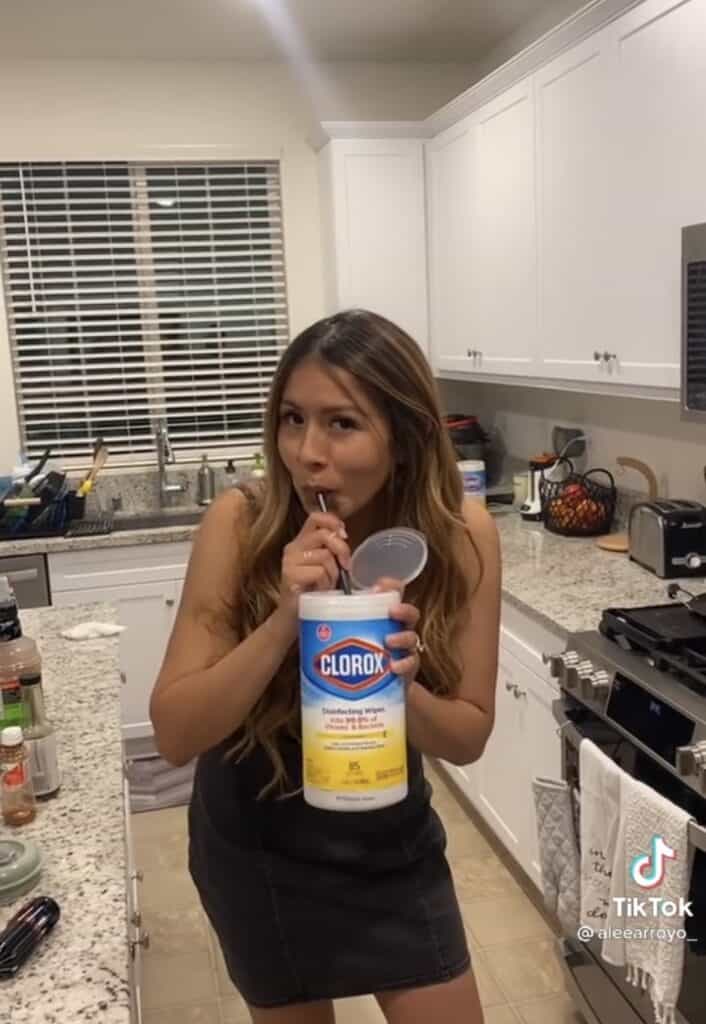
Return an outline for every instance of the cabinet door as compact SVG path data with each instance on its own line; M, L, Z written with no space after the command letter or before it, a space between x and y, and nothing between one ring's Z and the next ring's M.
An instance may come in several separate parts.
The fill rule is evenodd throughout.
M128 956L128 967L130 995L131 1024L142 1024L142 1001L141 997L142 975L142 951L145 941L142 926L139 892L139 884L141 877L136 867L130 817L130 796L128 780L125 774L123 786L124 812L124 823L126 848L127 926Z
M470 329L469 282L475 269L471 263L470 243L471 223L472 153L472 119L468 117L428 142L426 150L428 193L430 314L432 361L436 370L462 372L472 370Z
M706 132L702 129L706 99L706 5L700 0L647 0L622 17L614 25L618 67L614 96L620 144L614 187L620 198L616 213L617 300L614 332L609 349L617 358L611 361L612 379L647 385L678 387L680 359L681 227L706 220L704 173L706 162Z
M334 280L329 279L329 304L333 311L343 308L362 307L385 316L405 329L426 352L428 348L428 314L426 272L426 245L423 144L421 140L403 139L379 140L333 140L322 153L329 196L335 258Z
M121 715L124 740L152 735L152 728L149 716L149 699L158 674L174 620L180 583L159 581L153 583L140 583L116 587L75 590L54 595L54 605L69 605L94 602L108 602L116 605L119 623L128 628L119 636L120 665L123 684L121 694Z
M615 170L617 155L613 93L615 86L615 56L612 30L596 33L537 72L535 79L537 143L539 374L544 377L609 382L611 365L601 356L607 347L619 345L615 332L614 294L619 285L613 264L616 202L624 200L615 193Z
M465 286L469 291L470 314L469 345L472 351L472 370L474 374L528 375L536 372L536 266L534 99L532 79L528 79L507 91L474 114L470 274Z
M518 690L514 691L521 720L522 748L523 752L520 771L523 788L523 801L526 807L526 830L520 854L520 864L537 886L541 890L541 875L532 780L538 776L561 779L561 744L551 706L556 694L551 687L515 659L511 659L513 680L518 684Z
M498 673L495 720L493 730L481 758L477 764L478 794L478 809L516 860L522 862L521 849L526 842L527 812L523 773L526 767L523 763L524 751L521 724L520 702L513 695L513 687L518 681L502 655Z
M125 739L151 735L152 727L149 716L149 701L162 661L174 620L177 599L175 583L155 583L121 587L114 597L119 609L120 620L127 628L121 636L121 664L125 677L121 706L123 733Z

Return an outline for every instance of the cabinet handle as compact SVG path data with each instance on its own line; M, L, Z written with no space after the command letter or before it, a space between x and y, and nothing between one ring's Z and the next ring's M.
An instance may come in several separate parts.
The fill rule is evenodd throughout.
M594 351L593 355L594 361L599 362L601 361L603 357L602 356L600 352L596 351Z
M143 871L141 870L137 870L131 874L131 878L140 882L142 882L144 878Z
M126 674L124 671L120 671L120 679L122 684L125 685L126 683Z
M509 681L505 681L505 688L507 692L510 692L514 690L516 686L517 685Z
M175 604L175 600L171 598L167 598L165 604L170 607L174 605Z
M521 689L518 685L514 685L513 695L517 700L527 695L527 691Z
M137 946L142 946L144 950L149 949L150 943L150 938L148 933L143 934L134 939L130 940L129 944L130 956L134 961Z
M142 917L140 911L134 911L131 917L131 922L135 927L139 928L142 922Z

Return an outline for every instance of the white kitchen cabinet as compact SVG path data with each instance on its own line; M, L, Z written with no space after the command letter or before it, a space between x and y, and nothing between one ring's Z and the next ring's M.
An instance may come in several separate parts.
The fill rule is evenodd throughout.
M503 844L519 863L523 861L523 844L526 838L526 809L522 759L523 745L521 703L514 696L514 687L518 685L515 675L501 657L498 674L496 700L496 713L494 727L483 754L478 763L478 809L496 833Z
M471 222L473 135L472 118L466 118L427 143L426 152L428 217L429 221L429 295L432 362L436 371L471 371L473 363L471 353L471 316L469 298L469 282L475 270L471 263Z
M474 115L472 170L470 246L470 269L466 285L470 310L469 344L472 351L471 367L474 375L534 375L537 371L536 338L537 316L536 287L537 261L536 250L534 104L533 80L529 78L482 107Z
M539 889L541 884L532 781L537 776L561 778L561 743L551 705L558 695L556 684L547 677L540 650L556 651L563 645L560 638L541 624L504 602L494 727L483 754L477 763L461 767L440 760L441 767L460 788L506 848Z
M119 637L119 658L123 685L121 695L121 716L124 740L141 738L152 735L152 727L149 715L149 702L174 621L180 584L166 581L152 583L143 582L65 592L55 595L54 605L100 602L113 603L117 609L117 622L127 628Z
M142 917L140 895L142 876L136 865L130 817L130 794L126 770L124 773L123 788L124 810L124 824L126 848L126 863L128 967L130 995L131 1024L142 1024L142 951L149 946L149 937L142 927Z
M616 291L619 287L614 261L617 205L624 200L616 188L615 173L619 152L613 97L616 84L614 33L611 26L575 46L537 72L535 79L537 132L538 286L538 376L549 378L574 379L605 383L611 381L613 362L602 355L621 346L622 342L614 313Z
M701 0L647 0L617 20L613 26L617 73L611 93L617 124L618 151L611 161L617 201L613 237L616 280L614 332L608 350L617 357L609 362L613 381L678 388L680 363L681 227L706 220L706 192L702 173L706 162L706 133L702 127L706 102L706 4Z
M551 705L557 694L547 683L522 667L519 662L515 662L513 673L519 687L518 698L521 720L521 733L525 740L523 756L526 760L526 766L523 772L525 787L523 797L527 809L526 826L526 841L523 847L521 860L522 866L538 887L541 888L541 875L534 798L531 782L536 777L561 779L561 744Z
M331 313L351 307L365 308L386 317L406 330L426 353L428 349L428 320L423 141L414 139L333 139L320 152L320 170L324 215L327 306Z
M121 712L124 741L151 736L152 728L149 716L149 701L178 609L190 548L189 543L180 543L63 553L49 556L52 604L58 606L97 602L113 603L117 608L117 622L127 627L119 638L119 657L122 677Z

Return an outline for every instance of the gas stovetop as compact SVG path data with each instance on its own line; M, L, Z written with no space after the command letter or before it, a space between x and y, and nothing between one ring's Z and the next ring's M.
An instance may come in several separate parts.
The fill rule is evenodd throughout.
M617 644L624 650L635 652L645 657L650 665L659 670L670 673L695 692L706 696L706 619L681 604L667 604L628 609L613 608L604 610L599 628L603 635Z
M577 722L585 714L597 716L656 759L683 782L702 796L706 796L706 619L682 605L676 603L628 609L611 608L603 613L599 629L570 634L566 651L546 658L565 695L565 712Z

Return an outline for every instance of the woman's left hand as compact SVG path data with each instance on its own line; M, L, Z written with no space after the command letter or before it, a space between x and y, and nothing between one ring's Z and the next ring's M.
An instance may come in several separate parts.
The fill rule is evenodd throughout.
M401 677L407 686L414 682L418 674L420 666L420 654L423 649L416 628L420 618L420 612L413 604L401 603L391 607L389 614L390 618L400 622L405 629L400 632L388 634L385 639L386 646L394 653L390 665L391 671ZM404 584L392 578L380 578L373 589L378 592L396 590L403 596ZM398 658L393 657L397 652Z

